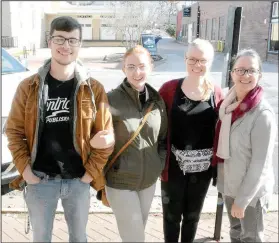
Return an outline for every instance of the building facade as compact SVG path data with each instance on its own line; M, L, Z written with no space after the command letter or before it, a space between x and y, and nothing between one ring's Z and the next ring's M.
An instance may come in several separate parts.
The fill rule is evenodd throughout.
M2 1L2 47L13 48L18 48L22 49L24 47L28 50L41 47L44 41L44 36L41 35L42 31L42 28L44 28L44 11L48 6L48 2L39 2L17 1Z
M191 6L191 16L182 18L182 40L184 43L188 43L198 36L208 40L212 43L216 50L218 41L222 41L225 46L226 33L233 30L227 29L228 10L230 6L243 7L241 25L241 29L239 47L240 49L247 48L252 48L256 50L264 61L269 61L278 64L278 1L199 1L192 5ZM198 19L198 13L200 17Z
M83 46L120 46L122 37L119 33L116 32L112 25L113 19L113 12L109 8L108 3L104 1L99 1L95 2L90 5L82 5L79 3L86 3L84 2L71 2L71 4L68 2L57 1L56 3L55 1L51 3L51 8L45 12L45 25L46 29L44 34L45 36L46 43L49 35L50 27L52 20L60 16L70 16L78 20L82 27Z

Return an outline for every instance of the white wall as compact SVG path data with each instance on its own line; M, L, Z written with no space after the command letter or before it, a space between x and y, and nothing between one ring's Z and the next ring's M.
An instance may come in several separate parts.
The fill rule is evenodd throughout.
M37 1L37 2L13 1L9 2L11 11L11 36L18 36L18 47L21 48L25 45L27 49L32 49L35 43L36 48L39 48L43 46L41 35L42 23L44 16L44 8L49 2L41 2Z
M11 36L11 23L10 6L10 2L3 1L2 4L2 36Z

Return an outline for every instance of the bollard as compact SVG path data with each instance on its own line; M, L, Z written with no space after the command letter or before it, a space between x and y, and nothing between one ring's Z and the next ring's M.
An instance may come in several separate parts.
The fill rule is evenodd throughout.
M215 226L214 231L214 235L213 239L217 241L220 241L221 237L221 228L222 224L223 208L224 203L222 195L219 191L218 193L217 206L216 211Z

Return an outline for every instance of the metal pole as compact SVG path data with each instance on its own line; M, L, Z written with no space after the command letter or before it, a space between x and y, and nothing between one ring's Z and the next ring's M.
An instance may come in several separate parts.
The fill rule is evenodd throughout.
M227 25L227 30L233 29L233 31L227 31L225 46L226 45L225 51L226 53L224 60L224 67L222 81L222 85L226 86L221 88L232 87L231 75L230 77L231 63L232 57L236 55L238 51L239 47L240 37L241 25L242 7L234 7L230 6L229 11ZM223 211L223 201L222 194L218 191L218 198L217 203L216 214L214 234L214 240L219 241L221 237L221 231Z
M200 34L200 7L198 2L198 6L197 9L198 7L197 14L197 30L196 37L199 38Z
M217 241L219 241L221 237L221 229L222 223L223 207L224 203L223 202L223 198L221 193L219 191L218 193L217 204L216 211L215 226L213 239Z

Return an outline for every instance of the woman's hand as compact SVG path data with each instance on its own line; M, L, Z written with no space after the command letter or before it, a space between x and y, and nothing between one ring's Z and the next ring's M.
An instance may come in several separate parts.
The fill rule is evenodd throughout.
M245 212L245 210L239 207L235 204L233 204L231 209L231 213L232 217L234 217L240 219L244 218Z
M105 149L110 147L114 145L115 141L114 136L114 134L112 130L102 130L95 134L93 138L90 141L90 146L91 144L92 148L101 149Z

